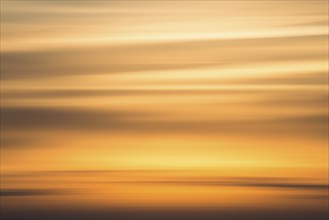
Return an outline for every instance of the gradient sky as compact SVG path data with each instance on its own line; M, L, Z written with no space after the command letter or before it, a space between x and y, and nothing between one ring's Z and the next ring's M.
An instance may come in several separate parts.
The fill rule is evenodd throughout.
M7 1L1 1L1 169L2 176L1 194L6 204L2 207L9 212L7 219L12 217L11 209L25 210L45 205L52 208L58 206L83 207L164 208L208 208L222 210L228 207L238 209L253 207L257 210L304 207L321 212L325 211L328 179L328 2L324 0L250 1L110 1ZM112 186L99 184L106 182Z

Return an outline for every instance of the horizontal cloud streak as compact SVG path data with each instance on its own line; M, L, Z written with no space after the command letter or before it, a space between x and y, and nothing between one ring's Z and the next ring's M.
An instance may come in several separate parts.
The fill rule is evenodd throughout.
M291 134L296 134L316 136L326 138L328 127L328 114L322 114L288 117L275 117L266 119L242 120L227 120L223 119L203 120L182 120L172 119L162 120L160 115L150 112L144 112L140 113L136 112L118 112L77 110L62 108L24 107L4 107L2 110L2 128L8 131L31 130L64 130L79 131L83 130L88 131L95 131L104 130L122 132L183 132L213 132L234 133L238 132L247 133L270 133L274 134L279 133L283 134L287 132ZM154 121L154 117L159 118Z
M47 189L1 189L0 194L0 196L8 196L12 197L13 196L17 197L24 196L40 196L59 195L63 195L65 194L64 191Z
M31 146L31 145L36 142L30 138L22 137L18 135L7 137L6 135L2 134L1 136L1 140L0 149L18 149L22 147Z
M25 220L27 216L31 216L35 220L41 220L48 219L53 220L57 219L66 220L92 220L96 219L101 220L113 219L118 220L138 220L153 219L164 220L168 219L191 220L202 220L206 218L208 220L217 220L220 218L228 220L263 220L265 219L270 220L287 219L310 220L308 219L317 220L325 220L327 212L324 210L315 209L317 210L286 209L288 208L282 209L278 208L270 210L246 210L242 208L225 209L216 209L212 208L200 210L193 208L185 207L187 208L178 210L173 208L149 210L124 209L94 208L87 208L79 209L57 208L59 207L50 209L46 212L42 210L42 211L36 209L24 210L18 213L13 210L8 210L7 216L11 219L20 220Z
M313 102L327 100L327 97L324 93L324 91L312 91L312 93L301 90L294 91L282 88L273 89L259 88L253 88L241 86L238 84L235 88L201 89L127 89L29 89L25 90L23 89L7 90L2 93L2 100L29 99L49 99L47 100L56 99L71 99L86 98L109 97L124 97L139 96L143 97L154 96L175 96L183 95L187 96L198 95L202 95L206 97L210 95L219 97L230 95L235 96L248 95L263 98L268 103L274 102L275 103L282 101L291 101L292 105L295 102ZM302 92L304 96L299 96ZM291 95L288 97L285 95L287 94Z
M314 49L305 51L304 46L318 44L316 45L326 44L327 40L327 35L319 35L315 36L303 36L279 38L273 38L230 40L215 40L176 42L133 45L110 47L96 47L65 50L18 52L2 52L2 79L18 79L61 76L70 75L79 75L99 73L109 74L113 73L132 72L138 72L156 70L187 69L196 67L226 65L239 65L247 63L254 62L318 59L326 60L328 56L327 51L318 47L314 47ZM281 46L286 48L279 49Z
M16 129L77 129L109 128L115 128L121 125L125 125L125 120L133 117L146 115L131 112L127 113L122 112L96 111L92 110L88 111L77 109L54 108L32 107L3 107L1 111L3 118L1 125L7 130Z
M156 184L163 185L183 185L190 186L188 185L199 186L216 186L221 187L219 186L225 187L223 186L234 187L243 187L266 188L281 188L285 189L312 190L327 190L329 189L329 185L321 184L310 184L296 183L264 182L251 182L227 181L223 180L225 181L149 181L127 182L108 182L110 185L110 183L133 184L147 184L158 185Z

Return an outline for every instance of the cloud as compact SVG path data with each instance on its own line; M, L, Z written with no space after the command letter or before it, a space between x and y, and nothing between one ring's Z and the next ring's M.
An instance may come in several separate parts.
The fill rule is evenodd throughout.
M301 26L328 26L329 22L328 24L328 20L316 20L318 21L314 21L299 23L290 24L287 26L293 26L291 27L298 26L296 27Z
M216 186L220 187L221 186L238 187L242 187L267 188L280 188L306 190L324 190L328 189L329 185L323 184L309 184L295 183L265 182L251 182L247 183L242 181L241 182L237 181L141 181L137 182L120 182L118 183L133 184L146 184L173 185L184 185L189 186L187 185L204 186Z
M326 43L327 35L315 35L313 36L281 37L273 38L238 39L222 40L209 40L187 41L167 42L123 45L123 46L100 46L75 48L71 48L43 51L6 51L2 52L2 79L4 80L53 77L71 75L79 75L99 73L108 74L130 72L140 72L158 70L185 69L207 66L236 65L242 65L246 63L254 62L298 60L327 59L327 53L325 50L317 49L305 51L302 47L316 43ZM283 46L286 48L277 49Z
M317 179L307 178L272 177L264 177L246 176L242 177L236 176L232 177L228 176L209 176L199 177L193 175L193 170L181 170L177 169L173 170L152 169L130 170L105 170L85 170L63 170L41 171L14 173L7 173L4 178L9 179L13 178L22 180L29 177L38 178L64 178L67 176L74 178L74 182L78 181L81 178L85 179L86 177L90 178L89 183L119 184L130 184L173 185L178 185L213 186L224 187L228 186L233 187L238 187L271 188L281 188L301 190L316 190L325 191L329 190L329 185L325 183L317 183ZM27 189L22 190L3 190L4 194L24 195L34 194L38 194L41 192ZM117 179L116 177L123 177L124 180ZM182 177L178 174L185 173ZM186 172L190 172L190 175L186 175ZM45 191L47 194L48 190Z
M328 83L328 72L313 72L315 73L301 74L287 74L279 76L272 76L253 78L246 79L233 81L232 83L235 84L242 84L246 85L250 84L255 85L327 85Z
M264 97L263 99L258 101L258 105L263 105L269 107L276 107L283 108L288 107L308 109L312 108L321 109L327 109L328 103L328 96L324 95L311 95L307 96L306 94L304 95L288 95L290 96L284 95L276 96L269 98Z
M329 190L329 184L308 183L304 183L300 181L308 179L298 179L298 182L292 178L269 178L241 177L227 178L213 178L209 179L205 178L204 179L182 178L177 179L173 178L172 180L158 180L136 181L115 181L101 182L104 183L109 183L134 184L169 185L181 185L207 186L230 187L239 187L270 188L277 188L303 190Z
M146 133L162 132L215 133L228 133L265 134L277 135L278 134L304 135L314 136L320 138L327 138L328 124L328 115L323 113L301 116L274 117L265 119L232 120L228 119L198 120L194 119L184 120L167 118L163 121L161 115L154 112L128 112L120 111L92 110L65 108L35 107L3 107L1 111L2 113L1 127L7 131L42 130L83 131L94 132L100 131L125 132Z
M146 207L142 209L128 207L102 206L92 206L87 201L88 206L80 206L79 203L72 205L66 203L62 206L57 203L46 203L42 207L38 202L34 205L32 200L32 206L21 207L18 213L16 203L5 203L6 211L6 219L26 219L27 216L32 219L77 219L81 220L104 219L104 220L109 218L117 220L140 219L140 220L151 219L179 219L194 220L209 219L213 220L221 218L239 220L261 220L266 219L277 220L278 216L282 219L293 219L306 220L310 219L319 220L325 219L327 215L326 196L328 185L324 184L311 183L312 179L302 178L247 177L220 177L204 178L182 177L176 174L174 177L168 176L168 171L156 170L64 170L60 171L42 171L33 173L11 176L14 178L37 178L44 177L48 180L47 183L53 178L58 181L58 177L65 178L66 174L69 178L66 183L72 181L77 184L80 177L89 184L93 184L86 189L77 187L75 191L67 190L45 189L3 189L1 194L4 199L22 199L19 197L34 196L42 196L63 195L63 200L75 198L80 199L71 195L92 195L96 189L97 196L101 187L110 187L112 183L119 184L124 188L135 187L141 184L161 185L169 188L173 185L202 187L234 187L251 190L250 188L272 190L285 190L287 193L276 195L285 200L296 199L299 201L302 199L311 200L312 204L317 206L305 207L301 210L299 206L272 207L268 208L261 204L251 207L242 207L238 205L230 208L221 205L204 207L192 206L164 207L158 208L153 206L150 208ZM132 177L132 181L115 182L114 180L117 174L120 177ZM140 177L146 175L148 181L134 181L134 177L140 180ZM101 194L101 196L111 196L111 193L107 194ZM155 180L149 179L150 176L155 178ZM172 172L179 172L178 169ZM100 183L99 180L105 180ZM102 186L98 184L107 184ZM106 182L107 179L111 181Z
M0 149L5 149L3 148L10 149L16 149L18 148L30 146L36 142L36 141L30 138L22 137L24 136L15 135L17 136L12 136L8 137L3 134L1 136L1 140Z
M117 128L119 126L124 126L127 119L145 115L140 113L117 111L119 112L96 110L88 110L65 108L36 107L35 107L1 107L2 119L2 127L7 130L44 129L58 129L69 130L74 129L81 130L113 128Z
M209 95L221 97L223 95L230 95L233 97L244 95L248 95L258 97L261 95L260 102L292 102L290 103L299 102L321 102L328 97L321 90L320 92L296 91L282 88L278 89L262 89L249 87L245 88L243 86L236 88L200 89L125 89L24 89L4 90L1 95L2 100L29 99L69 99L95 97L142 96L159 96L157 97L166 96L189 95L204 95L205 97ZM237 82L236 85L240 85L241 82ZM219 82L212 82L214 83L219 85Z
M43 189L1 189L0 194L0 196L11 196L9 197L16 196L41 196L58 195L64 195L65 193L59 190Z
M273 211L273 209L252 208L248 209L239 207L228 208L224 209L220 207L213 207L206 209L205 208L201 209L197 207L165 208L140 209L126 208L76 207L47 207L46 210L41 210L34 207L33 208L21 210L18 212L14 209L10 209L6 210L6 219L24 220L28 217L34 220L45 220L43 219L54 220L58 219L65 220L106 220L110 219L117 220L151 220L155 219L160 220L205 220L203 219L212 220L224 219L227 220L279 220L325 220L327 216L327 210L319 207L313 207L313 210L303 208L298 210L291 207L276 207Z

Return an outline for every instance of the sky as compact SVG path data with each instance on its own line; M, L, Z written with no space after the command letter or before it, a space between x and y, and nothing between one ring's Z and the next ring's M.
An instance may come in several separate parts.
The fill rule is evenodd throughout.
M1 205L3 219L109 219L163 219L203 219L205 215L210 219L320 219L325 219L328 211L328 0L203 1L143 1L139 0L87 1L63 1L47 0L25 1L3 0L1 4Z

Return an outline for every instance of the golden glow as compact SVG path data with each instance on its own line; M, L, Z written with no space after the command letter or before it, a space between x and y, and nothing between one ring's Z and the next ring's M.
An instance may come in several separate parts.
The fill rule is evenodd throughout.
M5 206L9 210L41 207L74 207L81 210L85 207L154 209L173 209L258 210L313 209L324 211L328 176L328 2L319 0L273 1L50 1L1 1L1 49L2 55L1 108L1 168Z

